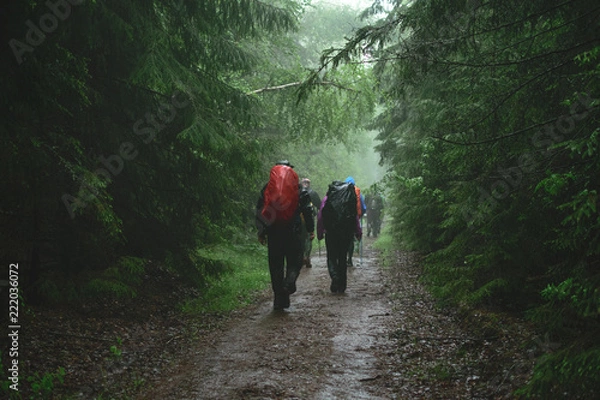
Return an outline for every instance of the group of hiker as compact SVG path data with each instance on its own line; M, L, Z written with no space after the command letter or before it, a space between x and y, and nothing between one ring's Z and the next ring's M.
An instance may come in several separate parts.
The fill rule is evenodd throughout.
M361 217L367 213L369 201L372 205L383 204L372 200L380 195L365 198L351 176L344 181L332 181L323 199L312 189L310 178L305 178L300 181L294 167L286 159L278 162L271 169L268 183L262 188L256 207L256 222L259 242L268 247L268 261L274 300L273 306L277 311L290 307L290 295L296 292L296 282L303 264L308 268L312 267L311 256L315 230L318 241L325 239L327 258L327 266L331 281L330 289L332 293L344 293L347 286L347 266L353 266L354 240L362 241ZM376 236L379 231L380 222L368 224L368 235L372 233ZM379 209L375 215L380 218Z

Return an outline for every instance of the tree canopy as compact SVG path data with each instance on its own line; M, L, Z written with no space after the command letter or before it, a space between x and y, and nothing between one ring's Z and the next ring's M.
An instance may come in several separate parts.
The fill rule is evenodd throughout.
M551 397L561 391L575 397L598 389L598 343L600 303L598 187L598 154L600 9L594 1L416 1L376 1L370 13L389 7L388 12L378 22L359 29L344 47L328 55L323 64L333 66L354 61L369 49L384 109L372 125L379 130L379 151L389 168L388 189L393 199L393 230L405 247L427 253L427 280L440 298L462 304L502 307L525 311L564 346L555 355L547 357L523 394Z
M0 202L2 259L21 262L27 270L23 283L28 301L76 299L94 283L110 281L112 291L127 291L127 277L140 271L147 260L159 260L197 283L223 269L196 252L222 241L247 239L253 202L274 160L288 158L324 192L329 181L353 175L364 189L379 178L364 168L365 160L375 161L373 143L387 171L385 180L392 231L403 247L425 253L426 281L443 304L507 309L528 315L548 338L563 344L558 351L543 357L530 384L520 393L527 396L556 397L558 392L580 397L599 392L600 245L598 203L599 180L600 6L593 0L508 1L490 0L375 0L359 19L350 7L329 7L307 0L25 1L0 5L3 51L0 67L3 84L0 106L4 193Z
M2 5L2 37L6 45L0 66L3 78L2 125L5 194L0 205L2 222L3 260L21 260L29 271L23 283L30 301L46 297L76 298L85 287L79 283L111 269L123 274L148 258L163 260L193 280L202 280L206 274L217 273L209 262L195 257L195 250L231 237L243 237L251 217L249 212L268 169L288 144L351 143L374 107L370 89L350 71L340 71L312 97L298 103L296 92L312 60L300 54L304 50L318 51L317 33L301 23L310 2L287 0L205 0L145 2L130 0L98 2L55 1L45 3L26 1ZM304 25L302 39L294 33Z

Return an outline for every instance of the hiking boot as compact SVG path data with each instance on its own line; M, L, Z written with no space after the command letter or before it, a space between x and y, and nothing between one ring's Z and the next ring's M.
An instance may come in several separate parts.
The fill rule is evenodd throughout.
M312 264L310 259L307 259L306 264L306 268L312 268Z
M332 281L330 287L331 292L334 293L338 293L338 287L337 282L333 281Z
M284 291L284 292L275 295L273 307L274 310L282 310L290 307L290 298L288 293Z
M285 308L283 304L281 302L277 301L275 301L273 307L273 309L277 311L281 311Z
M289 308L290 306L290 299L289 295L286 295L285 297L284 295L283 308Z
M288 284L285 286L285 290L288 297L289 299L289 295L294 293L297 291L296 284L294 283L290 283L292 284Z
M280 311L290 307L290 300L289 296L285 296L283 299L277 299L274 303L273 309L276 310Z

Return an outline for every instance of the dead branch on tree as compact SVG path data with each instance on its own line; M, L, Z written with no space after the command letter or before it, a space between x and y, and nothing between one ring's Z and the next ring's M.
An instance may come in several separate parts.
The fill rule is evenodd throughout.
M292 87L296 87L300 86L306 82L295 82L274 86L269 86L259 89L251 91L246 93L248 95L259 94L264 92L271 91L283 90ZM351 88L345 87L337 83L329 81L323 81L321 82L314 82L313 84L317 85L330 86L337 87L337 88L354 92L355 90Z

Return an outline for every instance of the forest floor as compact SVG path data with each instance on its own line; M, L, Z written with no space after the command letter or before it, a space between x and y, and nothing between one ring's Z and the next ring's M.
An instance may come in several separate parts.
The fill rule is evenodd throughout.
M362 258L355 256L355 266L350 268L346 294L330 294L324 248L321 256L313 255L313 268L303 268L289 310L273 311L270 291L263 292L254 304L227 315L184 316L173 305L193 294L193 289L181 287L176 278L157 266L146 276L145 289L135 300L83 304L67 310L36 309L24 323L23 370L56 371L59 366L65 369L64 383L54 382L54 398L61 399L354 399L493 399L514 398L513 391L529 379L534 363L535 337L526 323L506 315L481 312L460 313L439 308L418 280L421 273L416 255L402 252L384 254L372 248L373 238L365 238ZM44 386L42 376L36 380Z

